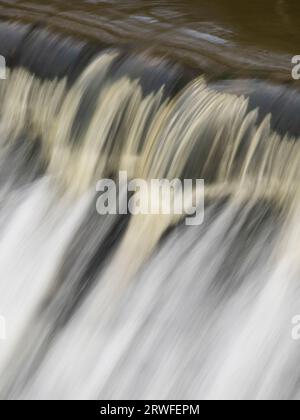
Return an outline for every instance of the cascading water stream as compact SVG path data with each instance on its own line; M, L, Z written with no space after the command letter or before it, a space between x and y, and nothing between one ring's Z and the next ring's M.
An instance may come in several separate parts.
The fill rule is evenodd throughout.
M297 345L291 338L291 319L299 310L299 184L300 150L298 126L282 123L299 98L297 90L286 87L283 95L277 86L267 82L233 80L226 84L211 82L200 72L184 77L181 68L167 60L106 47L89 54L81 43L73 45L67 39L61 45L51 33L39 35L53 50L53 67L62 59L65 44L74 52L66 71L49 77L42 72L30 40L19 28L23 42L32 47L7 69L7 78L0 86L0 313L6 318L8 339L0 344L0 397L9 399L82 398L156 399L299 398L298 383L299 379ZM206 204L204 225L187 227L180 218L172 216L98 215L96 211L96 182L102 178L117 178L119 171L127 171L130 178L204 179ZM272 97L276 99L266 111L259 96Z

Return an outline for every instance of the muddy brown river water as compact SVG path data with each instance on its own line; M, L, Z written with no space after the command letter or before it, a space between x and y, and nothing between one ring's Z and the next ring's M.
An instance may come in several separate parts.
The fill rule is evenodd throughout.
M126 46L141 51L170 56L177 60L206 70L212 74L225 74L230 69L239 74L249 74L272 78L279 78L290 82L291 56L298 54L300 47L299 21L300 7L298 1L272 0L242 2L234 0L162 1L137 0L133 1L54 1L12 1L0 1L0 19L16 22L37 23L61 31L70 33L79 38L87 38L93 41Z

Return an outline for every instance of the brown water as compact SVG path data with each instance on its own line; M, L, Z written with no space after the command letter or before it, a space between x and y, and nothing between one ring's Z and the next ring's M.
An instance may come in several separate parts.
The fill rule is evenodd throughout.
M241 2L237 0L226 1L222 0L151 1L147 0L103 1L92 0L88 1L62 1L52 0L47 2L39 1L12 1L0 1L0 17L6 20L25 22L38 22L54 29L70 33L76 36L110 44L126 45L138 50L169 56L179 61L201 68L209 73L225 76L228 71L240 74L250 74L270 78L279 78L290 83L291 56L300 53L300 35L297 30L300 22L300 6L298 1L272 0Z

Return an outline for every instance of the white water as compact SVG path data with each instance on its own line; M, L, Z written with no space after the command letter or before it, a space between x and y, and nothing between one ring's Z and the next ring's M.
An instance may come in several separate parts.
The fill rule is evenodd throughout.
M1 169L0 248L0 314L6 318L8 339L0 344L0 389L2 398L117 398L192 399L297 398L298 368L298 344L291 339L292 317L300 310L299 279L299 228L298 173L300 150L299 143L287 135L283 138L271 130L269 115L261 123L257 123L257 111L248 112L246 98L210 90L203 78L196 79L174 98L164 100L162 90L144 97L139 82L125 77L112 82L108 77L110 64L118 54L110 52L97 57L70 89L65 81L42 82L23 69L10 72L6 87L1 90ZM179 224L162 242L163 234L178 221L165 217L135 217L121 230L117 229L125 220L98 216L94 204L94 189L98 178L120 169L145 178L182 176L189 169L199 177L208 178L207 197L213 204L208 205L203 227L191 228ZM21 181L24 174L21 163L17 174L12 157L19 147L35 142L41 138L41 155L32 157L33 162L44 160L44 174L19 184L12 174ZM96 80L104 82L96 95L95 106L83 131L74 131L82 99ZM18 158L27 162L29 150ZM109 246L109 239L115 235L115 242Z

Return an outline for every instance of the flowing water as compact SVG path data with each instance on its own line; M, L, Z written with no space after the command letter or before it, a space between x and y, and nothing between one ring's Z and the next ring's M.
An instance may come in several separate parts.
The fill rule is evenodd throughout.
M299 399L299 344L292 339L292 318L300 312L300 186L300 123L298 117L300 96L297 83L291 80L291 56L297 54L299 3L290 1L256 1L244 7L236 1L169 1L52 1L47 3L36 1L0 1L0 52L7 60L7 79L0 81L0 313L5 320L7 340L0 340L0 398L9 399ZM117 178L119 171L127 171L131 178L205 179L206 193L205 221L201 226L187 227L181 219L168 216L99 215L96 211L96 182L102 178Z

